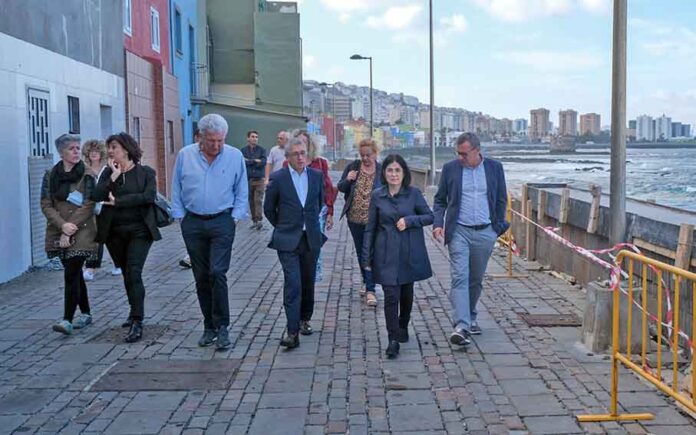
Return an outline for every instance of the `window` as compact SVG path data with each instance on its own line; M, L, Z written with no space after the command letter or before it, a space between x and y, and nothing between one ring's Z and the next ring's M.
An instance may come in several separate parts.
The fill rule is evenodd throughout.
M173 121L167 121L167 128L166 145L168 146L169 152L170 153L174 153L174 126Z
M183 53L183 44L182 37L183 39L182 30L183 32L182 25L182 16L180 11L175 7L174 36L174 41L176 52L177 54L182 55Z
M132 36L132 0L124 0L123 5L123 24L124 22L123 30L127 35Z
M112 107L107 105L100 105L100 111L101 133L101 137L106 138L113 133L112 124Z
M190 87L192 91L192 95L196 95L195 90L195 64L196 60L195 53L195 31L193 27L189 25L188 28L189 58L189 71L192 71L189 75L190 81Z
M79 99L76 97L68 96L68 111L69 133L74 134L80 134L80 120Z
M27 89L27 106L29 122L29 136L30 156L36 157L50 155L50 148L49 139L50 135L49 126L49 93L47 92L35 89Z
M160 23L159 12L155 8L151 7L151 42L153 51L160 52Z
M131 126L130 133L135 140L140 144L140 121L139 117L133 117Z

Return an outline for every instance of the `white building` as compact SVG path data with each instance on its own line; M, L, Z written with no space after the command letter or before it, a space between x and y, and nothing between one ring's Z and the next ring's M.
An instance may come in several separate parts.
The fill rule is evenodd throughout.
M655 131L653 127L653 117L646 115L641 115L636 118L636 140L641 141L655 141Z
M655 140L668 140L672 135L672 122L671 118L666 116L664 114L660 117L655 119Z
M25 272L29 267L43 265L47 261L44 248L46 222L39 205L41 184L44 173L59 160L54 147L54 141L57 136L71 131L79 134L83 140L95 138L103 139L114 132L125 130L123 40L120 18L122 14L120 2L109 4L105 1L101 10L89 5L83 11L82 4L66 5L66 13L75 20L65 32L66 46L69 37L88 39L88 43L71 48L70 55L78 58L85 54L81 49L91 50L92 62L88 63L59 54L61 47L56 47L52 41L41 41L46 29L22 29L21 39L2 32L18 28L9 26L8 21L21 15L11 3L0 19L0 127L0 161L4 162L4 182L0 186L0 282L5 282ZM103 35L80 34L82 20L100 20L100 15L105 22L113 19L113 29L103 31ZM45 21L40 19L27 22L43 26L63 28L63 16L52 17L39 7L31 13L44 16ZM120 65L121 75L116 74L116 66ZM102 39L112 46L100 45ZM40 43L52 49L43 48L34 43Z

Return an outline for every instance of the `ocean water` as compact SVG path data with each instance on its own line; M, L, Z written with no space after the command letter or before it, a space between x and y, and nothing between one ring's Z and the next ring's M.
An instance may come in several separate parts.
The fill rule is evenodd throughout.
M503 161L508 187L516 191L523 183L567 183L580 188L588 188L592 184L600 184L604 193L609 193L610 175L610 152L608 147L603 149L587 149L579 148L575 154L551 154L546 150L532 150L519 147L489 146L482 144L484 154ZM656 148L648 149L627 149L626 188L628 197L645 200L653 200L657 203L678 208L696 211L696 147L677 149ZM415 156L408 159L414 167L428 167L429 161L426 156ZM456 158L453 150L452 154L447 160ZM438 167L446 162L438 159Z
M626 167L626 192L629 197L645 200L653 200L657 203L679 208L696 211L696 149L628 149ZM563 155L552 155L545 151L509 152L502 151L490 152L492 156L501 160L504 164L508 185L520 185L526 182L557 182L572 183L581 187L587 187L593 183L601 186L603 192L609 192L610 176L610 158L609 149L601 150L592 150L579 148L577 154Z

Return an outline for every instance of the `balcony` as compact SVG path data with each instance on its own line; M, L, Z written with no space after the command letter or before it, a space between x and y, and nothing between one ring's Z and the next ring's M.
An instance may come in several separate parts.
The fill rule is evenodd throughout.
M195 63L191 65L191 101L195 104L203 104L209 101L210 97L210 78L207 64Z

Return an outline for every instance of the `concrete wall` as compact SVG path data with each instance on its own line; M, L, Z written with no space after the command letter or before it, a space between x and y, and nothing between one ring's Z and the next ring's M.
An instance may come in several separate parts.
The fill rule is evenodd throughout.
M302 115L302 70L301 63L300 18L299 14L284 13L259 12L254 15L255 25L255 63L257 75L257 105L269 110L291 113L298 115Z
M230 83L251 84L255 83L254 42L254 14L257 9L257 0L207 0L207 13L213 41L213 58L210 65L213 81L221 83Z
M5 162L3 172L7 182L0 185L0 282L4 282L26 271L32 263L31 246L31 206L37 207L36 203L30 203L30 193L28 165L29 153L28 137L29 133L27 105L27 89L32 88L46 91L49 96L49 151L54 153L53 140L68 129L67 95L79 98L81 135L83 139L103 138L102 121L100 106L111 106L111 131L124 130L124 81L122 76L110 73L16 38L0 33L0 81L3 90L0 94L0 129L3 133L0 137L0 161ZM35 228L35 232L43 232L44 228Z
M196 32L199 32L196 0L170 0L169 4L171 21L170 26L170 44L172 48L171 65L174 76L178 79L180 117L183 122L183 141L187 144L193 142L193 123L199 119L199 106L191 104L191 78L192 64L197 62ZM176 10L181 13L181 51L176 48L176 29L175 22ZM193 28L194 35L190 35L190 27ZM205 33L205 25L202 32Z
M0 32L14 37L94 67L122 77L124 73L124 62L122 52L123 35L122 26L122 0L62 0L58 1L36 0L1 0L0 5ZM46 67L52 64L44 63Z
M229 125L229 131L227 136L226 143L240 148L246 145L246 132L250 130L257 130L259 133L259 144L268 152L275 143L276 133L281 130L290 130L307 127L302 118L286 115L270 114L255 110L214 104L208 104L203 106L201 116L210 113L217 113L223 116L227 121Z

